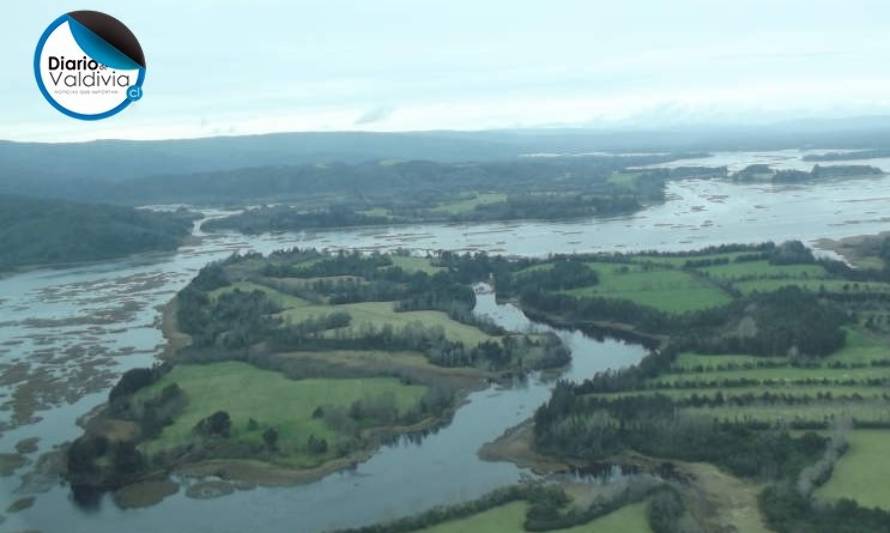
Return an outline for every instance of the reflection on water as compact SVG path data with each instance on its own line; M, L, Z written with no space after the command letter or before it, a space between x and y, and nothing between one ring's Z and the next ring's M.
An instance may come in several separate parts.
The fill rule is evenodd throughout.
M578 382L593 376L597 372L607 369L621 368L640 359L645 350L638 345L607 337L596 339L578 330L559 329L530 320L519 308L512 304L498 304L493 293L486 291L481 293L477 292L475 313L492 317L494 322L511 331L524 332L540 332L551 331L559 336L572 353L572 361L569 367L560 375L560 379Z

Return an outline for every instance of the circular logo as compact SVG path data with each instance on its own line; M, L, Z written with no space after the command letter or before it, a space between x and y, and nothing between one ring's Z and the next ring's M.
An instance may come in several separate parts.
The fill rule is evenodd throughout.
M104 13L93 11L74 11L61 16L51 23L40 38L34 55L34 72L40 91L51 105L68 116L84 120L97 120L115 115L143 96L142 86L146 71L144 54L138 41L131 31L120 21Z

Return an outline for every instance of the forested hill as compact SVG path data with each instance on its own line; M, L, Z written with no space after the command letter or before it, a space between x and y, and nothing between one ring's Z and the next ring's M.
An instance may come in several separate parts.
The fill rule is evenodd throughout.
M257 200L261 201L301 198L311 195L333 194L345 197L358 194L364 197L386 196L413 197L420 193L443 193L473 190L484 190L508 192L544 190L575 190L603 182L611 173L632 165L641 165L675 159L671 156L650 156L628 157L607 156L578 158L522 158L514 160L485 162L443 163L431 161L372 161L361 163L332 163L294 166L249 168L184 176L161 176L136 180L108 190L111 199L125 203L137 196L141 202L207 202Z
M190 232L192 216L186 212L158 213L124 207L40 199L9 195L0 195L0 271L31 265L46 265L110 259L141 252L175 249Z
M245 136L149 141L104 140L82 143L20 143L0 141L0 172L5 177L0 183L0 193L75 198L83 184L122 183L141 178L162 175L184 175L265 166L288 166L339 161L356 162L379 159L426 159L440 161L487 160L515 157L529 149L485 139L464 139L443 133L314 133L310 132Z
M412 195L421 192L451 192L471 190L525 190L564 188L574 188L607 178L611 172L630 166L662 162L677 159L672 155L653 155L649 156L605 156L566 158L521 158L504 160L454 163L419 160L379 160L356 163L338 162L275 166L271 165L188 174L155 175L117 183L96 181L67 184L68 191L46 192L47 196L61 196L67 199L84 200L98 196L109 202L133 205L149 203L206 203L282 200L329 194L344 196Z

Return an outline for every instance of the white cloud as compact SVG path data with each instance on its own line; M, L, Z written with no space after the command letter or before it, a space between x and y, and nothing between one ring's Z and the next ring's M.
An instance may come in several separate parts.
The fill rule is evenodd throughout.
M49 12L64 12L66 3L59 0L50 8L23 2L10 4L14 21L6 36L6 68L0 71L0 93L5 105L0 121L0 138L23 140L79 140L97 138L158 138L301 130L356 130L476 129L557 124L644 127L710 122L764 122L799 117L890 113L890 76L883 67L890 52L890 35L883 26L890 10L887 2L816 0L716 2L709 0L630 0L618 3L560 0L546 3L505 1L430 0L422 5L408 0L302 2L188 3L160 0L152 5L98 0L95 8L108 11L130 25L144 45L149 66L144 98L119 116L95 123L80 123L59 114L42 101L30 77L30 54ZM157 13L168 8L182 16L160 22ZM194 21L213 8L214 18L197 26Z

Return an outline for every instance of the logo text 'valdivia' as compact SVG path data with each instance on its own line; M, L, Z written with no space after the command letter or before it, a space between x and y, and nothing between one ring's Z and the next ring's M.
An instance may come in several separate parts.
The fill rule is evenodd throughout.
M129 74L119 73L113 70L108 72L106 66L84 56L78 59L73 59L62 56L48 56L48 67L51 80L54 86L63 85L70 88L81 87L127 87L131 85Z

